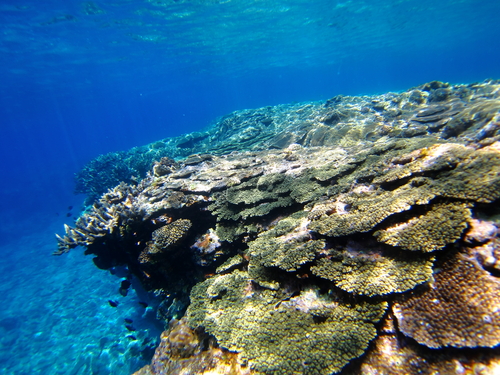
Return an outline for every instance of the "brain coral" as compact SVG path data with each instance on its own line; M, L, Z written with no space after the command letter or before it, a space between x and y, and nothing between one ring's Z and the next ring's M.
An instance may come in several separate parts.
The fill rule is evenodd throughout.
M393 307L394 313L398 320L400 330L420 343L432 348L439 348L447 346L459 347L492 347L500 344L500 281L482 268L474 258L459 253L444 261L436 271L432 285L429 289L421 293L415 292L401 298Z
M230 274L217 276L196 285L191 292L191 304L186 315L192 327L201 326L216 337L220 345L228 350L240 352L242 361L247 361L256 374L274 375L311 374L325 375L339 372L347 363L363 354L369 343L377 335L373 324L380 320L384 313L386 306L386 302L361 302L353 306L329 296L321 296L316 289L303 290L300 295L285 301L280 300L278 291L252 289L252 282L245 271L235 271Z
M186 219L179 219L169 224L167 224L152 232L152 239L157 252L162 251L177 243L179 241L186 235L192 224L190 220ZM155 251L151 249L150 253L154 253Z
M429 281L432 277L432 270L433 258L418 254L396 254L392 255L386 254L379 250L366 246L369 250L358 250L352 245L347 246L354 248L345 251L331 250L330 258L321 258L311 268L311 272L320 277L334 281L337 286L348 292L371 296L407 291L422 283Z
M467 227L467 222L471 218L470 205L466 203L445 203L432 205L428 212L418 217L413 218L407 221L376 232L374 234L378 241L394 246L398 246L404 249L409 250L429 252L443 248L445 246L458 240L463 232Z

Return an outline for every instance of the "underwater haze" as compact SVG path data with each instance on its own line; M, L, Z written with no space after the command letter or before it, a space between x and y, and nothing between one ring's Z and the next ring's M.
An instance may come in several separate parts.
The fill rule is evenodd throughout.
M0 5L0 160L1 166L0 205L0 294L3 300L0 316L0 374L98 374L129 375L149 361L164 325L155 319L157 300L134 283L127 294L118 292L126 271L118 269L113 274L97 269L80 248L57 258L50 255L58 247L53 233L62 231L64 223L72 224L82 209L85 196L74 194L74 174L96 156L207 128L218 118L236 110L303 101L325 100L336 95L363 95L403 90L434 80L456 83L467 83L500 78L500 2L496 0L348 0L117 0L113 1L1 0Z

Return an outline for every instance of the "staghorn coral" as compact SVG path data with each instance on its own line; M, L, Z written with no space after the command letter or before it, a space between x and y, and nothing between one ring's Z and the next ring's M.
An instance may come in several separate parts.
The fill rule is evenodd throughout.
M453 243L460 238L463 232L467 227L468 220L471 218L470 204L466 203L444 203L440 204L430 205L429 211L424 214L406 221L375 232L374 235L378 241L407 250L429 252L440 249L449 244Z
M383 250L372 245L350 242L344 249L330 250L328 258L319 258L311 268L312 274L333 281L339 287L348 292L363 295L373 296L404 292L412 289L418 285L432 280L432 271L433 257L417 254L384 254Z
M89 246L99 239L114 234L115 230L130 219L134 219L135 213L131 210L132 204L132 197L135 192L135 188L122 183L112 189L108 190L99 200L93 204L88 212L82 215L76 220L74 229L67 225L64 226L66 234L62 237L56 234L58 242L58 250L54 252L54 255L60 255L67 252L72 248L79 246Z
M229 350L240 352L241 361L248 361L250 368L258 374L329 374L339 372L349 361L362 355L376 334L374 323L381 319L386 307L386 303L362 302L354 306L330 296L321 296L316 289L305 290L298 296L285 301L279 299L279 292L267 290L255 290L251 288L251 281L246 273L241 271L234 271L230 274L221 275L196 285L192 290L191 297L192 302L187 313L189 324L193 327L201 326L216 337L221 346Z
M500 343L500 281L482 268L475 259L462 253L458 253L444 260L434 274L434 281L430 288L422 292L414 292L400 298L393 306L394 313L398 320L399 329L406 335L413 338L418 342L431 348L439 348L449 346L461 348L466 347L494 347Z

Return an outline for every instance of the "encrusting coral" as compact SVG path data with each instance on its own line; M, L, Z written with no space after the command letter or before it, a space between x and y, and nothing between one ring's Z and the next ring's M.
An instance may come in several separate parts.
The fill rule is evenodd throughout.
M164 334L152 365L142 371L153 374L221 371L238 374L304 374L311 375L388 373L387 362L401 373L447 371L453 363L463 374L477 362L488 371L500 362L500 315L500 247L498 202L500 198L500 81L455 86L435 81L403 92L366 97L336 97L327 101L240 111L222 118L208 131L156 142L137 163L158 155L149 172L107 190L58 239L58 255L82 245L101 269L125 265L146 287L165 297L161 307L167 320L187 314L181 321L173 321L169 331ZM490 350L484 358L473 353L476 347ZM397 320L390 333L382 321ZM430 348L436 352L433 363L426 362ZM120 162L112 158L112 164L119 170ZM140 152L133 149L126 157Z
M133 375L141 375L166 374L173 375L194 374L201 375L220 374L243 375L250 375L250 371L248 367L242 366L238 363L236 354L228 352L218 347L215 341L205 333L194 330L188 326L185 318L178 320L172 319L169 323L169 329L162 333L160 344L151 364L138 371Z

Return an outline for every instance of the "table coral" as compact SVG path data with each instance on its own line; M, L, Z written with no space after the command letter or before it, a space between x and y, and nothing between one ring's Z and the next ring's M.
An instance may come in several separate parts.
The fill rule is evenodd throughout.
M407 250L429 252L440 249L449 244L453 243L460 238L463 232L467 227L468 220L472 218L469 203L443 203L441 204L430 205L429 211L424 214L375 232L374 235L378 241Z
M339 372L347 363L363 354L369 343L376 335L374 324L382 318L387 303L363 302L353 305L340 299L320 295L316 289L304 291L298 296L282 302L278 292L267 290L251 290L251 281L245 272L235 271L230 274L217 276L195 286L191 294L192 303L187 312L188 321L194 327L203 326L216 337L221 346L230 350L240 352L242 361L248 361L250 367L258 374L329 374Z
M416 254L411 255L403 254L386 254L372 246L358 246L358 250L351 250L343 251L335 250L331 251L329 257L317 260L315 265L311 266L311 272L320 277L334 281L335 285L348 292L363 295L373 296L404 292L432 279L432 271L433 257Z
M319 217L314 219L308 227L312 230L326 236L335 237L349 235L355 233L366 232L370 230L385 219L393 214L409 210L415 204L426 204L435 196L431 193L422 189L414 189L411 184L407 184L392 191L387 191L375 189L367 189L361 192L354 192L350 194L341 195L330 203L335 203L337 209L329 211ZM322 202L316 205L316 210L322 205L329 204L326 202Z
M299 212L291 216L280 220L276 226L272 229L262 233L254 240L248 243L249 248L248 251L252 258L252 263L260 264L267 267L278 267L287 271L294 271L303 264L309 262L314 259L317 253L324 248L325 244L324 240L313 240L306 226L308 222L305 212Z

